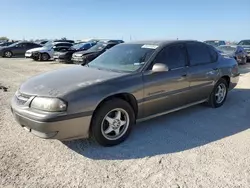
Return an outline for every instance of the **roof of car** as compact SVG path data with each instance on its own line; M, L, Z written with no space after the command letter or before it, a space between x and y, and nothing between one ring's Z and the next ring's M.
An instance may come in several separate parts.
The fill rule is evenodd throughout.
M226 41L224 40L218 40L214 39L216 40L206 40L203 42L210 41Z
M24 41L20 41L16 43L29 43L34 44L36 42Z
M121 42L121 43L125 41L118 39L101 39L97 42L102 42L106 43L115 42L113 43Z
M197 40L145 40L143 41L136 41L128 42L126 43L133 44L141 44L156 45L160 45L158 46L163 45L175 43L186 42L195 42L193 41L197 42Z
M237 45L232 45L229 44L225 45L220 45L219 47L227 46L234 47L240 47Z

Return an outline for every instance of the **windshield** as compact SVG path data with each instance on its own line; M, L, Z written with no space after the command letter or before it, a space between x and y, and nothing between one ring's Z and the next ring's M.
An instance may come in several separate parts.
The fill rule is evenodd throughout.
M50 41L44 44L44 47L48 48L52 48L53 47L53 43L54 42Z
M146 61L150 58L153 53L158 46L153 45L133 44L121 44L112 48L101 55L89 63L89 66L92 67L117 71L128 72L136 71L137 70L144 65Z
M88 51L100 51L104 49L107 45L107 43L98 42L95 46L91 47Z
M250 40L244 40L242 41L241 41L237 44L240 45L250 45Z
M216 48L219 48L217 49L223 52L235 52L236 51L236 47L232 46L220 46Z
M76 49L77 50L83 47L86 43L80 43L76 44L69 48L72 49Z

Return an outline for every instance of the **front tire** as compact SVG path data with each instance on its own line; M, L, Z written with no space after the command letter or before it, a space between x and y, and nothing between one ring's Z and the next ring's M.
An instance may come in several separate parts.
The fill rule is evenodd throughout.
M210 95L208 103L211 107L216 108L221 107L224 103L227 97L228 91L228 84L226 80L222 78L215 84L214 88L211 94Z
M121 99L115 98L114 99L104 102L94 115L92 119L91 128L91 134L92 136L100 145L105 146L113 146L122 143L129 135L131 131L132 127L135 122L135 114L131 106L125 101Z

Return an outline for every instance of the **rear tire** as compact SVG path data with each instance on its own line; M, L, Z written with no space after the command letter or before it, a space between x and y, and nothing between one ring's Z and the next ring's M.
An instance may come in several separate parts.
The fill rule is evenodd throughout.
M45 53L42 53L41 56L41 60L44 61L48 61L50 58L49 54Z
M123 100L118 98L114 98L114 99L104 102L92 118L91 128L90 133L91 131L91 135L97 142L98 143L103 146L113 146L122 143L129 135L131 131L132 127L135 122L135 114L132 108L127 102Z
M222 78L215 84L214 88L211 94L210 95L208 103L210 107L216 108L221 107L224 103L227 97L228 91L228 84L226 80Z
M11 58L13 55L14 54L10 51L5 51L4 53L4 57L9 58Z

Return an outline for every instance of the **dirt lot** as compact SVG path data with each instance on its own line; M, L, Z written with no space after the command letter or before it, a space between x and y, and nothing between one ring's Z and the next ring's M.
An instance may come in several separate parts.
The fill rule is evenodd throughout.
M242 67L242 74L238 86L230 93L224 106L218 109L212 109L202 105L193 107L139 124L134 129L129 139L121 145L110 148L103 148L88 140L81 140L63 143L56 140L43 140L32 135L25 131L14 121L9 108L9 101L20 84L30 76L68 65L62 65L51 62L41 63L19 58L5 59L0 59L0 85L9 88L7 92L0 89L0 187L115 187L177 187L206 187L210 188L217 187L250 187L250 120L250 64Z

